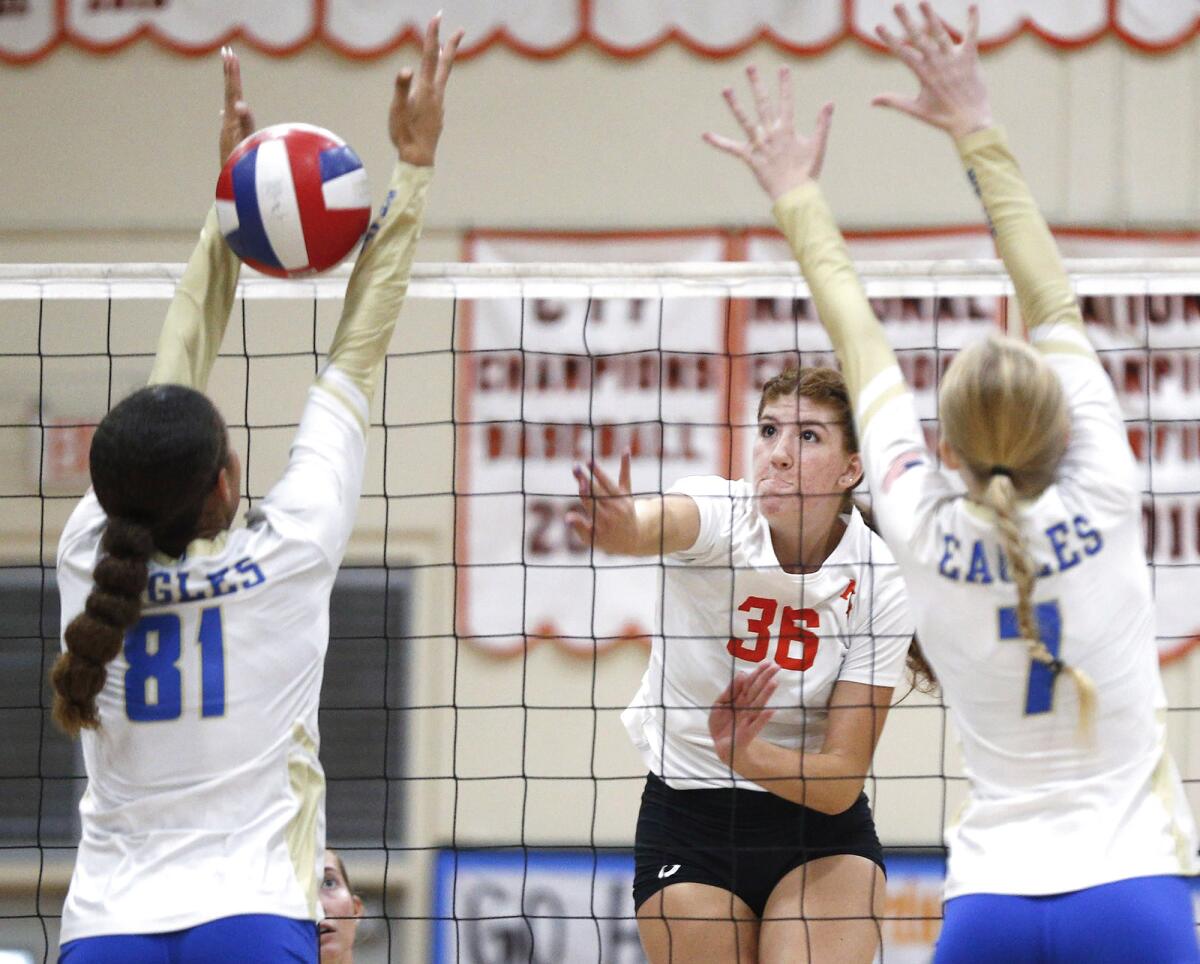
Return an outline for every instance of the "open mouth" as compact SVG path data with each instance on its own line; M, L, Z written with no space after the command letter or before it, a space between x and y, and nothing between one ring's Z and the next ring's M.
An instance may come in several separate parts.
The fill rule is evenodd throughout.
M323 936L326 934L336 933L336 929L334 925L323 921L319 926L318 929L319 936Z

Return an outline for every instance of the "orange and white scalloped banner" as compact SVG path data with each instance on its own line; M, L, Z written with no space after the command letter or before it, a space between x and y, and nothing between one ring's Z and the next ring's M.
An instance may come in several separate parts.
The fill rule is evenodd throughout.
M233 40L273 55L287 55L317 41L351 58L375 58L415 39L431 14L443 8L447 25L467 30L461 57L472 57L497 44L527 57L556 57L577 46L586 44L618 57L638 57L666 44L679 44L701 56L728 57L761 40L799 56L819 55L846 38L875 47L874 26L891 16L891 0L819 0L782 4L774 0L530 0L517 4L497 4L490 0L401 0L386 4L371 0L79 0L0 0L0 61L17 64L39 60L64 42L99 54L115 50L143 38L185 55L204 55ZM1062 48L1081 47L1111 35L1147 53L1171 50L1200 33L1200 0L1056 0L990 0L981 6L981 39L985 48L1002 45L1026 32ZM953 24L963 22L967 0L934 0L934 7Z

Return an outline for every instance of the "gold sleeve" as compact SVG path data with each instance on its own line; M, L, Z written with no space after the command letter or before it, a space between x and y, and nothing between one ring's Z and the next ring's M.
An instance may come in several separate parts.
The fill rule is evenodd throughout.
M1022 316L1031 335L1041 326L1067 324L1083 332L1083 321L1052 235L1031 194L1000 127L992 127L960 138L956 145L969 180L983 204L997 248L1015 288ZM1067 350L1079 353L1081 339L1072 338L1063 343L1035 338L1034 342L1041 351Z
M148 384L178 383L204 392L223 337L236 292L240 263L220 234L215 207L209 213L196 245L168 309Z
M809 181L779 198L773 208L774 216L788 241L808 284L821 320L831 339L855 406L858 431L862 432L871 413L857 411L862 391L877 375L896 364L894 354L863 290L845 243L816 181Z
M433 169L397 162L381 213L369 229L349 280L342 313L329 353L329 363L350 379L369 401L372 395L406 291L421 225L421 218ZM335 386L322 383L323 387L338 395Z

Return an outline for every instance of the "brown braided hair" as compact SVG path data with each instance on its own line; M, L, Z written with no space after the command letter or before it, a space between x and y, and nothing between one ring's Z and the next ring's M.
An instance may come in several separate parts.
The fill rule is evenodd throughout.
M993 511L1000 540L1018 593L1016 611L1019 631L1032 659L1048 667L1055 676L1066 672L1078 690L1081 735L1089 739L1095 711L1095 688L1087 674L1050 653L1041 638L1032 604L1037 574L1017 517L1017 499L1034 499L1051 484L1067 443L1069 418L1062 387L1056 375L1031 346L1011 338L994 335L963 350L950 365L943 380L939 400L939 416L944 440L960 458L979 489L978 500Z
M53 719L69 736L100 725L96 698L106 682L108 664L121 650L126 632L140 617L150 558L156 550L175 558L183 554L194 533L208 496L229 459L224 421L205 395L179 385L162 385L139 390L118 404L101 421L93 437L89 456L91 481L98 501L108 517L93 573L94 587L86 599L83 611L74 617L64 632L65 650L58 658L50 674L54 692Z

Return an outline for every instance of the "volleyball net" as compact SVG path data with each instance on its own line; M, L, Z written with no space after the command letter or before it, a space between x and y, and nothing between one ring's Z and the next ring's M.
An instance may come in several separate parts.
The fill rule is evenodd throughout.
M660 493L684 475L746 476L761 386L787 365L835 363L796 266L778 262L417 264L371 414L367 474L357 527L334 596L321 721L330 838L367 902L358 960L641 961L630 891L632 837L645 772L618 719L642 677L661 587L657 561L608 558L578 541L563 519L576 497L572 466L594 460L610 470L630 450L634 494ZM0 722L0 959L54 961L60 910L79 833L75 809L84 784L80 754L50 725L47 671L58 649L58 607L53 570L58 533L87 482L87 452L95 422L116 401L146 381L165 308L182 268L162 265L0 265L0 451ZM1193 799L1200 783L1200 678L1190 654L1200 630L1200 259L1068 261L1093 342L1116 386L1143 478L1145 535L1158 608L1158 637L1171 706L1171 744ZM338 320L347 271L286 283L246 273L208 392L225 416L244 465L244 507L263 497L282 472L304 397ZM943 706L901 684L867 786L890 869L882 932L884 961L926 961L940 918L941 830L963 799L964 785ZM917 398L930 438L935 439L937 381L958 347L996 326L1021 332L1007 277L994 261L864 262L859 271Z

